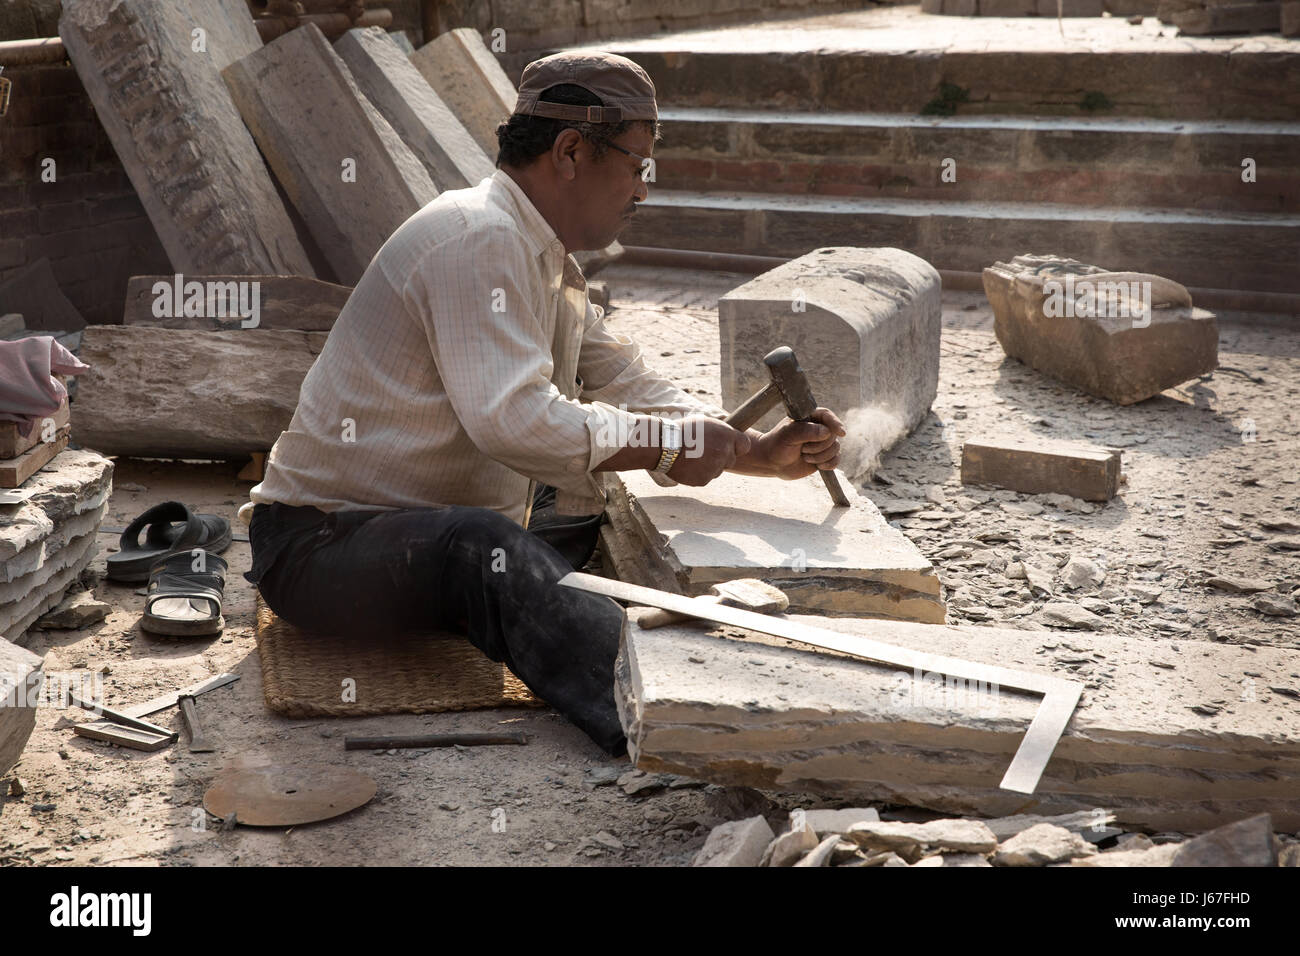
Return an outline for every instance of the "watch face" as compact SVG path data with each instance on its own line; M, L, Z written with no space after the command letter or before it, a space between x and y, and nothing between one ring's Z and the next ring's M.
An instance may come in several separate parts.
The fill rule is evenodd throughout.
M661 448L665 450L680 450L682 446L682 433L681 426L674 422L664 421L661 430Z

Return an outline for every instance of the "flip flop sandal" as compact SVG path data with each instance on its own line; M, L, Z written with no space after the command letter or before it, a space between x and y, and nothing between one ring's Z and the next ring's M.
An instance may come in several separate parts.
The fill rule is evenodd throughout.
M223 558L201 549L174 552L155 562L150 571L144 615L141 620L141 628L149 633L172 636L200 636L220 633L223 629L222 604L227 565Z
M151 507L129 524L120 535L120 551L107 557L107 579L114 581L134 583L148 581L151 566L156 560L172 551L197 547L219 554L228 548L232 539L230 525L226 519L216 515L192 513L183 503L171 501ZM140 545L139 534L147 527L145 546Z

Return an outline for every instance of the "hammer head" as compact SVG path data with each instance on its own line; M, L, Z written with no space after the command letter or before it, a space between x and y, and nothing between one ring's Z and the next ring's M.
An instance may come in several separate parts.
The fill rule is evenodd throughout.
M787 609L789 605L788 597L779 589L758 579L735 579L714 584L710 590L719 600L721 604L765 614L778 613Z
M811 417L817 406L809 384L793 350L787 346L781 346L768 353L763 360L769 371L773 384L779 392L791 419L798 421L804 421Z

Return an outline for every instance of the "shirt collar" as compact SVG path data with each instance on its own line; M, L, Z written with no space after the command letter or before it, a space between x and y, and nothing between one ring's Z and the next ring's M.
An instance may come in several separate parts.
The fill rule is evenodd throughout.
M562 272L565 284L585 289L585 279L574 257L565 254L563 245L557 234L514 179L502 169L497 169L491 177L494 187L505 195L507 203L511 206L534 255L540 256L550 251L563 263Z

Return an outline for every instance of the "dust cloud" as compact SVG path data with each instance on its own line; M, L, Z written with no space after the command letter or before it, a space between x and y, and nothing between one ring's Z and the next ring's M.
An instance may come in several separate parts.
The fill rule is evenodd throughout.
M850 410L843 418L847 434L841 441L840 469L851 478L856 479L872 474L879 466L881 454L906 435L907 429L901 416L891 409L879 406L866 406Z

